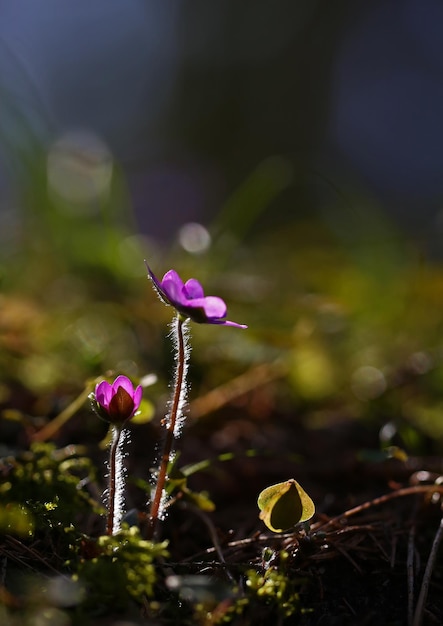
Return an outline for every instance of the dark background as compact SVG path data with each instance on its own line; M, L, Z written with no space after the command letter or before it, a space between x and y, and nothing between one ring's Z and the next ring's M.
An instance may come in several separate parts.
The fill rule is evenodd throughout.
M15 196L23 178L29 177L30 161L23 156L47 149L68 132L86 130L103 142L123 169L142 232L168 238L185 221L211 219L226 199L262 161L278 155L292 176L279 210L294 217L314 211L329 212L337 194L355 194L369 200L411 232L432 240L434 249L438 249L440 211L443 125L441 121L443 48L439 29L443 8L437 0L389 0L370 2L292 0L260 1L176 1L98 0L86 8L70 2L21 0L0 5L0 167L4 210L23 201Z

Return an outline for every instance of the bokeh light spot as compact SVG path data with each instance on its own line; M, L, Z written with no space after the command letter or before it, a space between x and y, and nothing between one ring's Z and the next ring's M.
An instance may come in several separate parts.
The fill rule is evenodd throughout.
M60 209L68 213L92 213L98 211L100 207L99 200L106 198L109 194L112 177L113 165L111 152L104 142L95 134L85 131L72 131L63 135L53 143L49 150L47 160L47 173L49 190L56 199L64 201Z
M365 401L371 400L376 398L383 394L387 387L385 376L380 370L372 366L361 366L353 373L351 385L353 392L358 399Z
M211 244L211 237L207 229L202 224L191 222L182 226L182 227L179 231L179 236L178 236L180 244L186 251L192 254L201 254L208 250Z

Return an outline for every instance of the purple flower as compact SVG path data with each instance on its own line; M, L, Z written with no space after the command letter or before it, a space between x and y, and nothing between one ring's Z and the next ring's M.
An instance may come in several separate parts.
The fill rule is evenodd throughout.
M189 279L185 284L175 270L169 270L160 282L147 265L149 275L160 298L165 304L173 306L183 318L190 318L193 322L231 326L241 328L247 328L247 326L226 320L227 308L225 303L221 298L213 296L205 296L203 288L199 282L195 279Z
M132 383L126 376L119 375L112 384L105 381L100 382L95 389L95 399L99 407L100 413L103 417L113 423L118 424L122 423L134 416L140 405L142 397L142 388L139 384L134 390Z

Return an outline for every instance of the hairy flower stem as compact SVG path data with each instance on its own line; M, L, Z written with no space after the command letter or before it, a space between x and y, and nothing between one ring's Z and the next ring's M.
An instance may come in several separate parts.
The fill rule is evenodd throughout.
M163 449L156 481L155 489L151 504L149 522L147 533L147 538L152 539L155 534L161 509L165 485L167 478L167 472L177 432L178 423L181 417L184 400L186 379L187 353L184 330L184 325L187 320L178 315L175 321L176 343L176 367L172 400L169 415L165 418L164 423L167 429Z
M113 535L117 531L116 524L116 501L121 490L117 484L117 483L120 478L117 466L119 459L119 454L118 456L120 441L121 441L122 427L113 425L113 438L110 449L109 472L108 499L108 511L106 529L107 535Z

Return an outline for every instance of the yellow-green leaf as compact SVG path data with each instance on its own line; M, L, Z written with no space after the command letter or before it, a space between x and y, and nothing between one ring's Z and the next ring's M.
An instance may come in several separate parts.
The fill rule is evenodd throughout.
M289 479L287 481L273 485L263 490L260 494L258 500L258 506L261 512L260 517L267 527L274 532L280 532L290 529L298 523L309 520L315 514L315 506L312 500L295 479Z
M155 409L153 404L148 400L142 399L139 409L135 415L130 420L132 424L143 424L151 421L154 415Z

